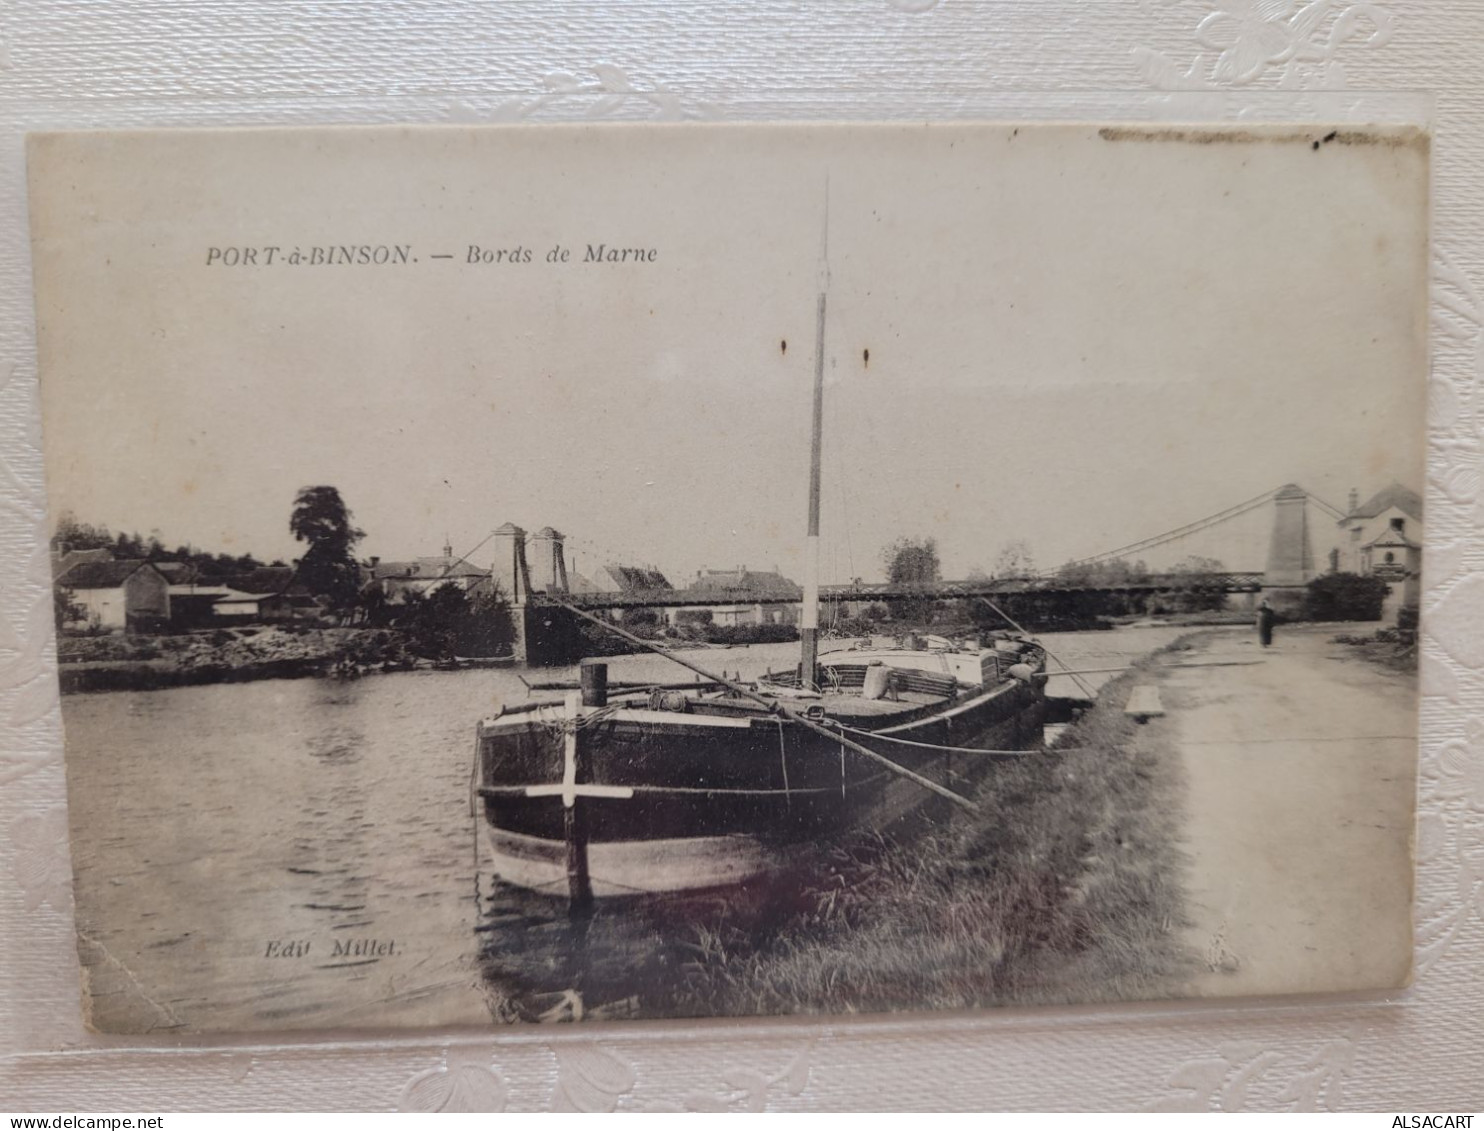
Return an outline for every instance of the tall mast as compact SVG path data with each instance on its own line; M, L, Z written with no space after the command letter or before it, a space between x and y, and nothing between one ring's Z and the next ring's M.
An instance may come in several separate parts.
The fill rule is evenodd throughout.
M817 683L819 585L819 552L823 387L825 344L826 296L829 280L828 255L828 224L829 194L827 177L825 187L824 221L818 282L815 364L812 411L812 426L805 570L800 637L802 649L800 676L801 686L813 688Z

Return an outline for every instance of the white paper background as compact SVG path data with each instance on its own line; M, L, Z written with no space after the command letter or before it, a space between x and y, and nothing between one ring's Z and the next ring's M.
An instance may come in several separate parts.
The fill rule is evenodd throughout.
M1477 1L1153 0L1119 3L938 0L603 4L573 0L312 3L34 0L0 10L0 784L0 1106L34 1110L695 1108L1482 1109L1484 1098L1484 726L1475 721L1484 693L1484 458L1484 297L1484 236L1478 187L1484 167L1484 6ZM1424 661L1417 987L1393 1000L1142 1006L891 1019L627 1026L171 1043L89 1036L79 1021L41 472L21 137L27 129L229 123L536 120L574 117L735 119L780 116L1148 117L1431 121L1435 126L1435 235Z

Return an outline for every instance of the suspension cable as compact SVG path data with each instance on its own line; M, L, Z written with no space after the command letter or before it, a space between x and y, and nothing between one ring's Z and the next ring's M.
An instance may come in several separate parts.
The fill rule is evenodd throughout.
M1235 518L1270 501L1280 488L1275 488L1263 494L1196 521L1152 537L1068 563L1072 566L1095 564L1153 547L1199 531L1217 523ZM1047 575L1054 575L1055 570L1050 570Z

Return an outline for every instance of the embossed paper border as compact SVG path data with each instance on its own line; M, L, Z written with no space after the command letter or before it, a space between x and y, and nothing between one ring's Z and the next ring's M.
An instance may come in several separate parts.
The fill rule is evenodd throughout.
M150 1L84 9L39 4L0 15L0 539L0 976L0 1095L31 1109L334 1108L481 1110L548 1108L932 1108L1257 1109L1478 1107L1484 986L1484 728L1471 723L1484 696L1484 496L1480 440L1484 427L1484 248L1476 189L1484 153L1474 75L1461 48L1484 35L1484 11L1326 0L1149 0L1124 6L1018 0L987 4L905 0L807 5L508 3L495 8L460 0L415 13L398 4L198 7ZM28 129L175 125L600 119L739 120L775 117L1429 121L1436 127L1433 317L1425 616L1417 986L1392 1005L1371 1000L1012 1011L943 1017L311 1036L166 1044L85 1034L78 1010L42 487L20 136Z

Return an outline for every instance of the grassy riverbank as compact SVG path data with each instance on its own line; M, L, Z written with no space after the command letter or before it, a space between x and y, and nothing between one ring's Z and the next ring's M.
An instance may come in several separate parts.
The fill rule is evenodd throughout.
M1122 714L1128 691L1159 653L1104 687L1093 708L1062 735L1054 750L999 769L978 792L979 812L959 819L943 834L899 848L871 842L836 851L800 915L766 941L721 927L701 929L674 981L674 1010L720 1014L877 1011L1159 997L1173 993L1196 960L1180 938L1185 923L1178 838L1183 802L1182 770L1162 719L1139 725Z

